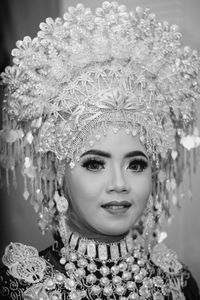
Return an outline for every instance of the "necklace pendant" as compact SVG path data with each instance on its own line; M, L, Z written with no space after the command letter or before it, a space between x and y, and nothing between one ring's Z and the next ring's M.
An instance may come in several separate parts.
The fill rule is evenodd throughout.
M102 261L107 261L108 257L107 245L105 244L100 244L98 245L98 249L99 259Z
M87 256L91 258L91 259L95 258L97 254L96 251L96 247L95 242L91 241L87 243Z
M112 259L114 261L118 259L119 259L120 256L118 244L112 244L110 247L111 260Z
M85 255L87 244L86 240L85 239L81 239L78 246L78 251L80 255Z
M75 248L77 244L79 239L79 235L75 233L74 232L71 236L70 244L70 248L71 250L75 250Z
M123 257L127 256L128 252L127 250L125 241L122 241L120 244L120 248L121 256Z

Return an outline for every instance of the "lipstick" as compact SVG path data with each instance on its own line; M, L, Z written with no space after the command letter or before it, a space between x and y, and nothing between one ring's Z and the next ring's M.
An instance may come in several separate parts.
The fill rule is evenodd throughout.
M127 201L111 201L104 204L100 206L109 213L112 214L122 214L126 212L127 212L127 210L131 207L131 203Z

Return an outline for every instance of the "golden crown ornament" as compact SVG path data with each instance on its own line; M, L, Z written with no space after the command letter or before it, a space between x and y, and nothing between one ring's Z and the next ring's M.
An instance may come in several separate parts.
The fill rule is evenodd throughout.
M63 17L55 19L47 18L45 23L40 23L40 30L36 38L25 37L23 41L17 41L17 48L12 51L13 65L7 68L2 75L3 83L7 86L3 114L3 128L1 132L1 165L8 171L15 172L15 168L18 163L22 166L25 185L24 198L31 198L31 202L40 216L40 226L43 230L55 224L57 209L54 197L56 191L61 188L66 161L72 167L76 164L87 145L91 148L107 131L108 126L113 125L115 133L122 128L129 134L139 135L141 141L146 147L155 172L155 176L153 193L168 212L169 200L177 202L176 192L182 179L182 167L188 165L186 157L189 149L194 149L200 145L200 139L196 123L196 104L200 96L200 60L197 52L181 45L181 36L176 25L169 26L167 22L161 24L151 12L138 7L135 12L127 12L126 7L115 2L105 2L94 13L79 3L76 8L70 7Z

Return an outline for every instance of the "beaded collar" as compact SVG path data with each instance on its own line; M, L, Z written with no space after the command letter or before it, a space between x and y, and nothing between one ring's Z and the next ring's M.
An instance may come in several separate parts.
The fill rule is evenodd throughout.
M68 234L67 238L64 239L64 246L61 250L61 256L62 254L61 263L67 260L67 256L69 252L76 252L77 255L87 257L88 259L103 262L113 261L117 261L126 257L132 253L134 248L138 245L143 244L143 241L136 231L132 232L129 232L123 239L118 242L110 243L105 243L92 240L82 237L77 233L72 232Z
M78 300L84 299L99 300L115 299L116 300L162 300L166 299L179 300L185 299L182 290L186 278L181 265L174 254L162 244L158 244L148 253L145 252L142 243L143 239L139 236L133 238L131 231L125 238L117 243L105 244L107 243L100 243L80 237L75 233L70 233L64 242L69 241L61 250L62 257L60 261L64 266L62 273L55 266L38 256L38 252L31 247L16 243L9 245L4 256L4 262L9 268L9 273L14 277L18 279L22 279L29 284L24 293L25 298L28 297L32 300L37 299L52 299L59 300L63 299Z

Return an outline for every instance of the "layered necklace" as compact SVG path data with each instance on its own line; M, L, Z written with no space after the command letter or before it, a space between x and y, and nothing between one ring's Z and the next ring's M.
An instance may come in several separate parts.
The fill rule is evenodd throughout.
M65 246L60 251L60 262L64 267L68 279L69 299L73 300L82 299L100 300L105 299L116 300L118 299L123 300L127 299L134 300L145 300L184 299L181 291L179 277L168 274L152 262L150 254L145 252L144 239L136 232L131 232L123 239L116 243L102 243L82 237L78 234L64 229L61 233L61 237Z

